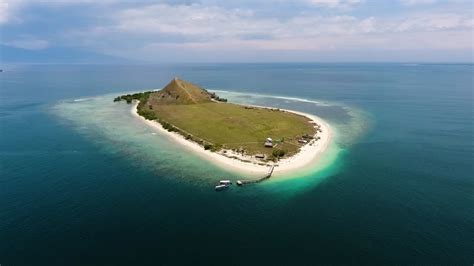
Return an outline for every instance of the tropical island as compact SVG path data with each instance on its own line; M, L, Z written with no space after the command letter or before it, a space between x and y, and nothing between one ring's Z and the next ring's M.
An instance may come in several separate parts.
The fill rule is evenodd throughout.
M181 79L174 78L163 89L119 96L115 98L114 102L125 101L129 104L133 104L132 113L160 132L165 134L201 155L222 166L243 172L259 174L267 170L269 165L276 165L275 171L294 170L306 166L317 159L326 148L330 139L330 127L321 119L312 115L275 108L230 103L214 93Z

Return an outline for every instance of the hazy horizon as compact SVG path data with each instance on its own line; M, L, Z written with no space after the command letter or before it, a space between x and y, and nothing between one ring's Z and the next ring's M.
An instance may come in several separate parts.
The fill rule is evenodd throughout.
M320 63L472 63L474 31L473 4L468 1L410 0L383 1L355 0L342 0L252 1L221 1L207 0L185 1L141 1L137 3L115 0L111 0L94 3L90 1L76 0L55 2L23 0L0 0L0 47L2 63L209 63L280 63L297 62Z

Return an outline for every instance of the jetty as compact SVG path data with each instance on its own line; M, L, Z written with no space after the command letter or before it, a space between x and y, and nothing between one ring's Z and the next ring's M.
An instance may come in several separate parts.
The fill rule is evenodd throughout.
M270 178L273 173L275 166L276 165L272 165L269 170L269 171L266 175L262 177L257 179L247 180L239 180L235 183L240 186L253 183L258 183L263 181L269 178Z

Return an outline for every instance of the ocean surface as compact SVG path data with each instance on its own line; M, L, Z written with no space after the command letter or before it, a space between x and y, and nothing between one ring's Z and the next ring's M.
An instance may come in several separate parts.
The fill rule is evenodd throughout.
M450 64L281 64L102 65L20 65L2 66L4 72L0 74L0 265L131 265L156 264L303 265L332 264L382 264L471 265L474 261L474 172L473 65ZM315 114L328 121L334 131L334 140L320 161L309 169L286 176L279 176L259 184L215 192L213 185L222 178L235 180L242 177L200 158L144 125L130 114L130 104L112 102L113 98L123 93L160 88L175 76L195 83L235 102L272 106Z

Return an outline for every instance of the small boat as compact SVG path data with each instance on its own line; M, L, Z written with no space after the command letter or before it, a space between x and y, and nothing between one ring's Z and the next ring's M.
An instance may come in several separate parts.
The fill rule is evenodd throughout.
M228 184L218 184L220 185L216 185L215 188L216 191L220 191L226 189L231 185Z
M221 180L220 179L219 184L224 185L231 185L232 183L232 181L228 180Z
M239 180L237 181L237 185L241 186L242 184L243 186L243 182Z

